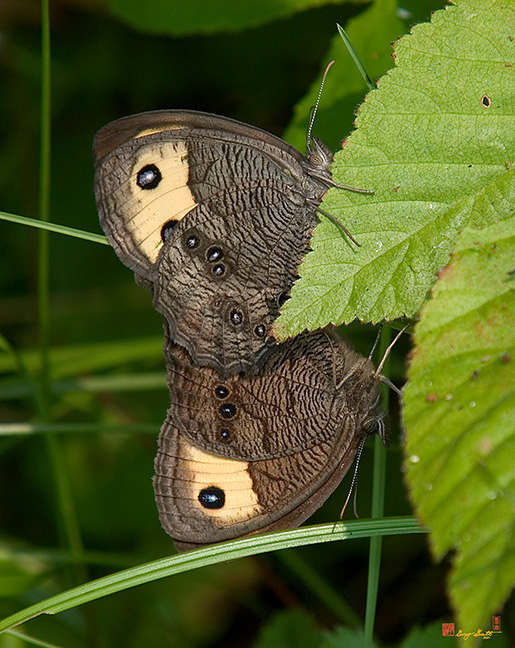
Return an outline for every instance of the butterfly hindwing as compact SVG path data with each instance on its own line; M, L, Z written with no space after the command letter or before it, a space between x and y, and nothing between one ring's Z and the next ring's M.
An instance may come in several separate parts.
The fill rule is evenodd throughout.
M169 346L168 366L172 404L160 435L154 482L157 503L163 527L175 540L190 546L219 541L264 530L279 529L300 524L316 510L337 486L351 465L361 440L376 429L373 425L383 418L379 403L378 381L372 363L350 349L346 343L323 330L302 335L279 346L256 375L220 381L215 372L207 367L191 368L183 351ZM334 382L338 371L343 378L340 383Z

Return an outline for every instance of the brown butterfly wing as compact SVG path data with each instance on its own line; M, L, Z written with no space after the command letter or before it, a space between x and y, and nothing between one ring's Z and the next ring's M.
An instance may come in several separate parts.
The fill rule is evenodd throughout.
M312 230L317 221L316 208L327 188L306 173L304 160L300 153L278 138L234 121L203 114L166 111L139 115L114 122L100 131L95 141L96 169L95 185L101 225L121 260L134 270L138 279L153 290L155 307L166 316L170 337L189 351L194 363L210 366L225 375L249 370L268 341L269 330L296 277L298 265L307 251Z
M360 441L359 434L341 435L333 444L323 443L293 455L264 461L248 462L222 458L196 448L167 420L161 430L160 447L155 463L154 489L162 527L179 543L188 543L188 548L222 541L254 533L291 527L301 524L321 505L339 483L351 465ZM213 503L207 507L199 502L202 495ZM218 491L223 492L223 506L216 508L221 496Z
M164 352L167 362L171 404L168 418L190 442L205 451L227 458L256 461L291 455L310 448L324 441L331 441L336 435L347 432L341 429L347 419L351 422L353 410L347 405L354 398L353 373L358 367L369 375L373 370L371 362L353 351L345 342L333 340L325 330L304 334L275 347L254 375L229 377L223 380L212 368L193 366L188 355L182 348L169 341L165 342ZM345 390L338 387L345 375L351 375ZM360 404L353 401L352 408L358 409ZM368 399L368 390L364 390L364 398Z
M154 286L154 306L166 316L171 338L189 351L194 363L213 367L220 373L227 375L249 370L256 361L256 357L267 343L268 334L282 302L293 284L297 268L308 249L308 244L316 215L305 207L287 205L286 187L277 182L260 201L255 196L255 190L237 186L221 198L218 205L204 204L194 209L169 235L158 261L158 278ZM222 205L232 205L230 211Z
M94 185L100 222L111 244L122 261L144 282L153 281L152 270L162 245L161 230L165 224L179 221L198 204L217 191L217 187L210 187L207 173L222 153L221 143L242 145L255 153L261 151L270 160L301 183L305 175L302 169L303 156L295 149L282 140L263 130L223 117L192 111L163 110L136 114L113 121L99 130L94 139L95 177ZM140 177L140 171L158 162L160 177L147 173ZM226 176L225 181L230 181L230 176Z
M300 524L316 510L336 487L352 464L357 448L363 437L370 432L369 424L380 417L377 408L379 399L377 380L370 362L351 351L344 342L336 343L320 332L302 335L282 345L278 352L270 357L258 375L230 383L236 385L245 381L252 386L247 399L239 391L239 402L246 415L233 430L239 444L240 459L222 457L218 446L210 453L201 445L182 433L195 417L208 424L205 410L193 399L190 416L177 416L178 409L184 412L189 408L187 397L179 408L172 406L161 432L155 466L154 488L162 525L182 549L220 541L266 530L280 529ZM332 371L308 375L303 385L317 392L322 384L334 380L337 371L342 370L343 381L334 385L340 398L331 434L319 426L320 439L309 430L312 419L317 419L319 403L304 394L298 409L306 410L293 423L297 430L290 429L292 417L289 411L302 384L306 356L296 355L294 347L299 343L313 352L310 362L314 362L317 355L331 359ZM290 379L280 379L281 396L274 403L275 375L283 370L289 373ZM196 372L198 392L209 397L209 381L197 380L200 374ZM276 443L277 451L271 458L262 459L263 446ZM288 438L291 432L295 446L289 446ZM245 442L249 420L253 425ZM252 458L252 445L256 445L257 454ZM306 444L302 444L302 432L306 431ZM174 376L183 381L183 372ZM200 368L200 373L211 371ZM189 394L194 396L195 386Z

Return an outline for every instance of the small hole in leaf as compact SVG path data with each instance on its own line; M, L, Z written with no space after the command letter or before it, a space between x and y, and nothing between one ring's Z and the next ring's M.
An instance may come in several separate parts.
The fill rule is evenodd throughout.
M487 109L491 107L492 103L492 101L490 97L488 95L484 94L481 99L481 103L483 107Z

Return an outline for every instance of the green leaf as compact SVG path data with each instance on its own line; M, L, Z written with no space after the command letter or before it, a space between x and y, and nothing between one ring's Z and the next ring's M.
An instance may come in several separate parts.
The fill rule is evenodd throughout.
M276 19L283 18L303 10L327 4L336 4L345 0L262 0L258 2L251 0L216 0L192 0L186 1L154 0L151 4L135 0L107 0L107 5L115 15L138 30L164 34L182 35L196 33L207 33L238 30L256 26Z
M400 648L448 648L453 645L449 637L442 635L442 623L436 623L432 625L422 628L414 628L400 645Z
M331 323L338 324L358 319L374 322L417 314L440 269L447 263L458 233L467 225L482 226L510 216L515 197L513 173L509 171L515 147L515 40L515 4L506 0L458 0L456 4L434 14L430 23L418 25L394 47L396 66L379 81L378 88L370 92L359 113L354 131L333 165L333 177L340 183L376 191L373 197L332 189L321 206L342 222L363 246L357 248L329 221L323 218L312 239L313 252L306 256L300 268L298 280L273 330L279 339Z
M352 60L340 35L336 31L325 60L335 62L326 79L314 126L314 134L323 139L332 147L338 146L342 139L352 128L355 110L361 101L366 91L366 84ZM349 21L345 27L347 34L371 78L376 79L393 65L391 42L403 34L406 25L397 16L397 0L376 0L368 9ZM325 69L325 64L319 79L316 79L303 99L296 105L293 120L284 135L284 139L301 150L305 148L308 117L318 95L322 75Z
M432 548L436 558L441 559L448 550L457 549L450 579L450 595L464 631L482 626L490 614L498 611L515 583L515 278L515 218L496 223L482 230L467 228L456 246L451 262L441 273L430 300L422 311L415 332L415 343L404 400L407 476L413 501L422 520L432 528Z
M359 629L357 630L341 627L330 633L326 634L324 642L322 644L322 648L363 648L364 644L364 635L363 630ZM377 648L377 644L373 641L369 648Z
M320 633L313 618L307 613L301 610L287 610L276 615L261 631L254 648L276 648L280 646L282 648L317 648L320 643Z

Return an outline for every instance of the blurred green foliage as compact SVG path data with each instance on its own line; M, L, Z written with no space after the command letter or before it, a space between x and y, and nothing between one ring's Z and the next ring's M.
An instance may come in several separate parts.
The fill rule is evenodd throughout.
M41 434L0 437L0 616L6 616L37 600L112 571L173 553L173 544L159 526L151 485L156 434L102 433L102 426L138 423L161 426L168 402L161 348L161 318L152 308L150 295L140 287L107 247L54 234L50 237L51 332L52 360L60 381L52 392L51 419L61 423L97 423L99 433L65 433L59 437L73 505L85 548L77 557L64 550L54 480ZM91 145L94 134L106 122L129 113L166 107L203 110L227 115L282 134L292 118L293 108L317 79L337 22L343 25L368 8L366 3L328 4L298 12L294 7L279 19L251 28L170 37L145 34L114 19L103 1L57 0L51 3L52 47L52 158L51 221L100 233L93 197ZM297 607L312 618L305 626L330 631L341 625L355 627L362 622L366 591L368 542L352 541L296 550L296 561L287 560L286 552L206 568L123 592L51 618L36 619L21 630L59 646L179 646L183 648L248 647L262 637L263 627L281 611ZM40 67L39 2L0 4L0 211L37 217ZM38 417L31 370L25 361L38 344L36 309L37 233L29 228L0 221L0 329L6 350L0 356L0 422L32 422ZM376 627L380 644L399 645L414 627L453 618L443 594L446 564L432 565L423 536L385 538ZM388 462L386 516L410 513L400 470L399 435L392 398L394 427ZM396 14L406 31L412 22L425 19L444 2L409 0ZM112 379L126 375L136 377L130 389L114 390L66 384L61 381L93 378ZM370 509L371 453L367 446L360 470L359 511L366 518ZM337 519L349 482L348 478L310 523ZM348 335L359 350L368 352L376 332L352 325ZM127 353L108 360L99 343L125 344ZM347 124L337 124L332 145L348 133L354 116L350 112ZM393 359L393 379L403 380L402 359ZM2 635L0 646L25 646L26 642ZM140 377L161 375L162 386L150 387ZM324 586L317 586L309 571L314 570ZM401 341L398 357L407 350Z

